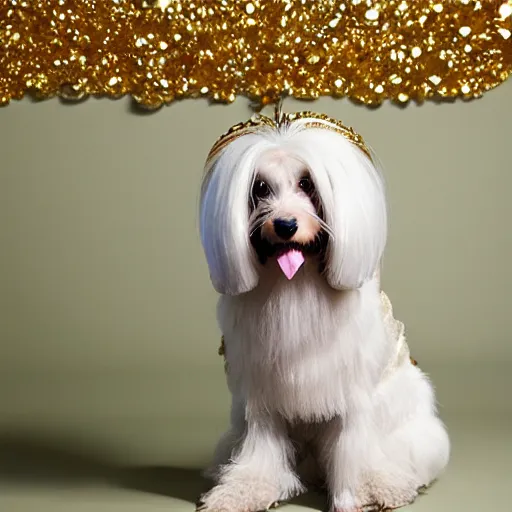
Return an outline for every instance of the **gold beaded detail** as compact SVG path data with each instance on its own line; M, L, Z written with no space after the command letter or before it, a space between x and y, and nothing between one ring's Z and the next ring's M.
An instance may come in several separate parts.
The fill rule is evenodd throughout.
M228 365L226 357L225 348L225 340L223 335L221 338L221 344L218 350L218 355L223 357L224 365L224 370L227 375L228 371Z
M371 154L370 150L366 145L361 135L355 132L353 128L346 126L340 121L330 117L324 114L307 111L291 113L285 113L281 111L279 103L276 109L274 121L268 117L259 114L255 115L245 122L239 123L230 128L227 132L220 136L213 146L209 153L207 160L209 161L215 158L225 147L236 139L245 135L268 129L277 130L288 127L295 123L300 124L303 129L312 128L324 129L335 132L343 136L359 148L371 159ZM207 172L212 168L207 167Z
M218 355L221 356L225 356L225 343L224 336L221 337L221 342L220 346L218 350Z

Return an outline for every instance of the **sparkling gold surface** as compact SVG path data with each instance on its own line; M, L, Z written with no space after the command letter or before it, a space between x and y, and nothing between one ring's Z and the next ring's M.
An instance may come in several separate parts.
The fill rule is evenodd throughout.
M284 91L297 98L316 98L322 95L344 96L375 105L388 98L400 103L432 97L476 97L505 80L512 71L512 0L344 0L250 0L161 0L134 3L122 0L3 0L0 4L0 104L21 98L28 89L42 98L57 95L70 99L80 99L93 94L114 97L129 94L146 106L155 107L179 98L204 96L215 100L230 102L238 95L245 95L263 104L273 102Z

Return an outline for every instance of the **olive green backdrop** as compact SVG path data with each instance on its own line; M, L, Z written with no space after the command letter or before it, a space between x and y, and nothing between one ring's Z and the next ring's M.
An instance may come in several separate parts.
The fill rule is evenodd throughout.
M205 464L228 419L229 398L225 387L222 362L217 355L220 334L215 323L216 296L211 287L197 232L197 201L204 157L217 136L233 124L252 115L244 99L230 106L210 105L201 100L184 101L150 114L132 110L129 101L90 100L74 106L55 101L14 103L0 111L0 455L4 455L3 473L12 483L11 465L21 480L32 463L13 463L36 456L42 468L58 457L73 466L135 465L195 468ZM452 433L454 456L448 475L416 506L420 509L481 510L482 506L507 503L505 482L512 474L511 324L512 190L511 138L512 88L511 80L477 101L367 109L343 100L321 99L312 104L287 101L286 110L315 109L344 120L361 132L383 160L388 184L391 228L382 281L400 319L406 323L412 354L435 381L443 415ZM114 510L117 503L131 510L169 509L171 497L91 493L96 510ZM11 510L40 510L45 502L26 491L17 494L12 488L3 495ZM162 481L185 488L188 472L169 472ZM87 510L88 497L72 498L73 510ZM61 496L48 510L71 510ZM470 486L476 494L462 507Z

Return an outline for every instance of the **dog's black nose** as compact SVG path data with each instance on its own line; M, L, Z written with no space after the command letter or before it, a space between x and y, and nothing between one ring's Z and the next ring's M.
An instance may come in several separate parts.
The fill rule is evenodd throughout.
M279 237L285 240L289 240L297 232L298 228L296 219L292 218L293 219L276 219L273 224L275 232Z

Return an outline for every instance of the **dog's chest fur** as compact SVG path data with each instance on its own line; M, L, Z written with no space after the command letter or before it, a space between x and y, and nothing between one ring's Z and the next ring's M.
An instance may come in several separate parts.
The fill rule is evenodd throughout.
M239 297L223 297L219 304L219 322L225 338L230 390L252 406L275 410L291 421L298 419L309 421L325 420L344 413L352 400L357 400L357 394L371 383L375 355L365 350L360 340L367 337L364 331L378 327L364 314L365 322L358 321L366 307L373 307L360 291L342 292L331 290L318 272L318 266L310 263L289 283L282 275L270 275L254 291ZM375 303L378 312L378 291Z

